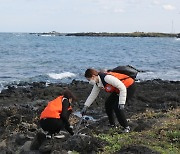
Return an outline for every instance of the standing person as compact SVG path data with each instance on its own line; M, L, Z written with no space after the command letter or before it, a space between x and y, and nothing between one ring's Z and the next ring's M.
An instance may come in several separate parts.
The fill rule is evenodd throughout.
M85 103L81 113L83 116L86 112L87 108L91 105L98 95L100 91L100 89L104 89L107 92L111 93L109 97L107 99L105 103L105 109L106 113L108 116L109 122L112 127L115 126L115 123L113 111L114 111L118 121L120 125L124 128L124 132L129 132L130 130L124 111L125 102L132 98L133 95L135 91L135 84L134 79L124 74L117 73L111 72L107 72L101 73L103 72L98 72L94 69L87 69L85 72L85 76L89 83L93 85L93 88Z
M72 112L72 110L71 103L75 101L75 97L69 90L65 90L62 95L51 101L50 101L46 107L42 112L40 116L40 125L44 131L47 131L49 135L47 136L49 137L53 137L51 136L59 132L60 130L64 128L72 135L74 134L74 133L71 127L70 128L69 117ZM58 134L57 136L54 137L58 137Z

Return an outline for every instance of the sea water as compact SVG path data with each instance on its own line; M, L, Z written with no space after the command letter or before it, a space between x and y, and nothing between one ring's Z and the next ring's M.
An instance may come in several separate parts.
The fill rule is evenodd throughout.
M26 33L0 33L0 90L1 90L10 84L17 84L20 82L39 82L41 81L49 83L70 82L74 79L79 80L85 80L84 73L87 68L104 69L110 69L120 65L131 65L144 72L138 74L137 79L142 80L161 79L165 80L178 81L180 80L180 39L175 38L131 37L92 37L52 36L48 35L44 36L33 35Z

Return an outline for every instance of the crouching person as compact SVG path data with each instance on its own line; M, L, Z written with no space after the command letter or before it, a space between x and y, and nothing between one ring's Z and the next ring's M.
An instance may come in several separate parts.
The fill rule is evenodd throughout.
M74 134L73 130L70 126L69 119L69 117L72 112L72 110L71 103L75 101L76 98L75 97L69 90L65 90L62 95L51 101L48 104L42 112L40 118L40 125L43 130L48 132L47 137L51 138L53 135L58 138L58 135L59 131L65 128L72 136Z

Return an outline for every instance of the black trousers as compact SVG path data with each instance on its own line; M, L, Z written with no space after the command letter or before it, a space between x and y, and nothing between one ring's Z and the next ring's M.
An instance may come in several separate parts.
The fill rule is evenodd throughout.
M127 128L128 124L125 114L124 109L119 109L118 107L119 99L119 95L118 97L117 93L112 93L107 99L105 103L105 108L107 116L108 116L109 122L111 125L115 125L114 112L120 125L125 128L126 126ZM135 92L135 83L134 83L128 88L127 89L127 96L126 101L130 101L133 96Z
M42 119L40 120L40 124L41 128L45 131L48 131L49 135L50 134L60 133L58 132L65 127L64 126L62 119L52 118L45 118L47 119Z

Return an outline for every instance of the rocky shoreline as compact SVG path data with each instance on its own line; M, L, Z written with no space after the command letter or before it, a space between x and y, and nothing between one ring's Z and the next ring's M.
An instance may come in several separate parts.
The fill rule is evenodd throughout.
M87 115L96 119L95 121L87 119L90 117L85 119L81 127L83 128L81 134L75 135L70 137L66 132L63 132L66 138L60 139L56 139L46 140L39 126L39 116L42 110L49 101L56 97L62 92L64 88L69 88L78 98L77 103L73 104L74 113L81 110L85 101L91 90L92 86L86 82L73 80L71 84L51 84L47 86L44 82L21 85L17 85L17 88L11 86L7 89L2 90L0 94L0 106L1 104L0 113L0 153L6 153L10 154L19 153L23 154L28 153L36 154L41 153L50 153L54 154L59 153L70 153L70 151L75 151L79 153L92 153L103 152L103 147L108 144L93 135L95 134L108 133L109 130L107 118L104 109L104 102L108 95L108 94L102 91L96 100L88 110ZM128 117L133 132L139 132L151 129L153 125L159 120L157 119L149 119L145 120L139 119L133 120L133 117L139 114L149 111L166 113L167 112L175 109L179 109L180 105L180 81L173 81L151 80L149 81L137 82L136 94L132 101L128 104L126 104L127 119ZM129 147L125 147L120 150L119 153L123 153L137 149L142 153L159 153L141 145L132 145ZM71 117L71 124L75 128L80 118L74 114Z
M80 36L97 37L178 37L179 35L180 34L168 33L155 33L151 32L153 33L148 32L150 33L141 32L125 33L116 33L100 32L102 33L90 32L74 33L62 33L54 31L50 32L38 33L30 33L28 34L40 36L46 35L53 36Z

